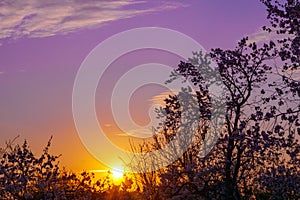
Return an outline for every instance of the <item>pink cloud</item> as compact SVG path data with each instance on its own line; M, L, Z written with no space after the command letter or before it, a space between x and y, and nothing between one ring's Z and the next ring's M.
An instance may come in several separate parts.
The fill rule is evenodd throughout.
M108 22L126 18L134 17L138 15L166 10L174 9L187 6L185 4L178 2L165 2L155 3L155 5L149 6L147 1L124 0L114 1L105 0L99 1L78 1L74 0L66 1L46 1L33 0L25 1L11 0L13 1L5 0L0 3L0 16L1 20L0 29L0 39L11 38L19 38L24 36L36 38L39 37L49 37L49 36L66 34L85 28L91 28L100 26Z

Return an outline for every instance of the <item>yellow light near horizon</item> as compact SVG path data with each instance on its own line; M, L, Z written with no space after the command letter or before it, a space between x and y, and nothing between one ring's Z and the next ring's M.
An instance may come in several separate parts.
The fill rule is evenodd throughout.
M124 173L124 170L120 167L115 167L117 168L113 168L112 171L113 178L117 179L121 179L119 178L123 177Z

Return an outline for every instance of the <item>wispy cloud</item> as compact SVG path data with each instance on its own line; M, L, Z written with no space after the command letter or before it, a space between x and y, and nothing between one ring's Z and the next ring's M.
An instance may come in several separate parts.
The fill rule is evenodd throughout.
M154 129L146 128L139 128L135 129L128 130L125 132L116 132L112 134L115 136L124 137L128 137L145 138L150 138L155 134Z
M165 104L164 100L167 98L168 98L169 95L174 95L174 93L169 91L166 91L161 93L157 95L156 95L149 99L149 101L153 103L154 104L158 104L163 105Z
M149 128L140 128L136 129L129 130L126 132L127 136L129 136L139 138L151 138L154 134L155 133L153 128L152 130Z
M0 71L0 75L4 74L4 72L2 71Z
M249 35L249 39L248 41L249 43L256 42L256 43L268 41L268 40L272 39L272 37L271 33L266 32L266 31L261 30L259 31L258 31Z
M61 34L65 34L76 31L80 29L97 27L107 22L126 18L130 18L142 14L185 7L186 5L178 1L170 2L165 1L161 3L150 3L150 0L146 1L136 0L124 0L112 1L108 0L94 1L96 0L84 1L73 0L51 1L29 0L28 1L10 0L0 1L0 39L11 38L15 39L26 36L27 37L46 37Z
M276 32L274 31L270 32L270 33L266 31L262 30L260 30L258 31L248 35L249 38L248 43L257 42L255 43L266 42L272 40L277 41L275 40L281 39L288 36L292 36L291 35L285 34L286 35L282 34L283 35L276 34Z
M94 173L107 173L109 170L95 169L93 170L89 170L89 172Z
M106 127L112 127L113 125L109 123L103 125Z

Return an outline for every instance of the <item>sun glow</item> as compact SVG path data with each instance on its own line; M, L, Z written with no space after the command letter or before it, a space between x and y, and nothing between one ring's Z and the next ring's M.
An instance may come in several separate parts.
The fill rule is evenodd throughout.
M112 169L112 174L113 178L117 179L121 179L119 178L123 177L124 173L124 169L120 167L116 167Z

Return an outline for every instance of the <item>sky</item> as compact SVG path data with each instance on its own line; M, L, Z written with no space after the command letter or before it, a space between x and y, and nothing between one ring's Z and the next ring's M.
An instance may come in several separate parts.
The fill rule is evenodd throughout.
M45 1L31 0L25 1L11 0L1 0L0 5L0 145L4 145L6 141L19 135L18 144L26 139L34 152L40 153L50 137L53 136L51 151L55 154L62 154L60 161L61 165L75 171L108 168L100 162L86 149L77 132L72 113L72 92L76 75L83 61L96 46L111 36L118 33L135 28L148 27L160 27L175 30L185 34L197 41L207 50L218 47L225 49L233 48L239 39L248 35L252 41L264 40L266 36L261 30L262 25L267 24L265 7L258 0L248 1L228 0L224 1L210 0L164 1L136 0L110 1L106 0L92 1L69 0L65 1ZM130 53L121 57L111 65L98 85L96 96L96 107L98 119L106 134L116 144L121 146L128 142L128 137L122 137L123 133L114 125L110 107L111 90L119 77L134 65L155 61L175 66L180 62L179 58L167 52L148 50ZM138 124L147 124L147 109L150 102L165 90L160 88L149 90L146 86L137 90L132 99L139 103L130 103L132 116ZM104 155L108 153L103 150Z

